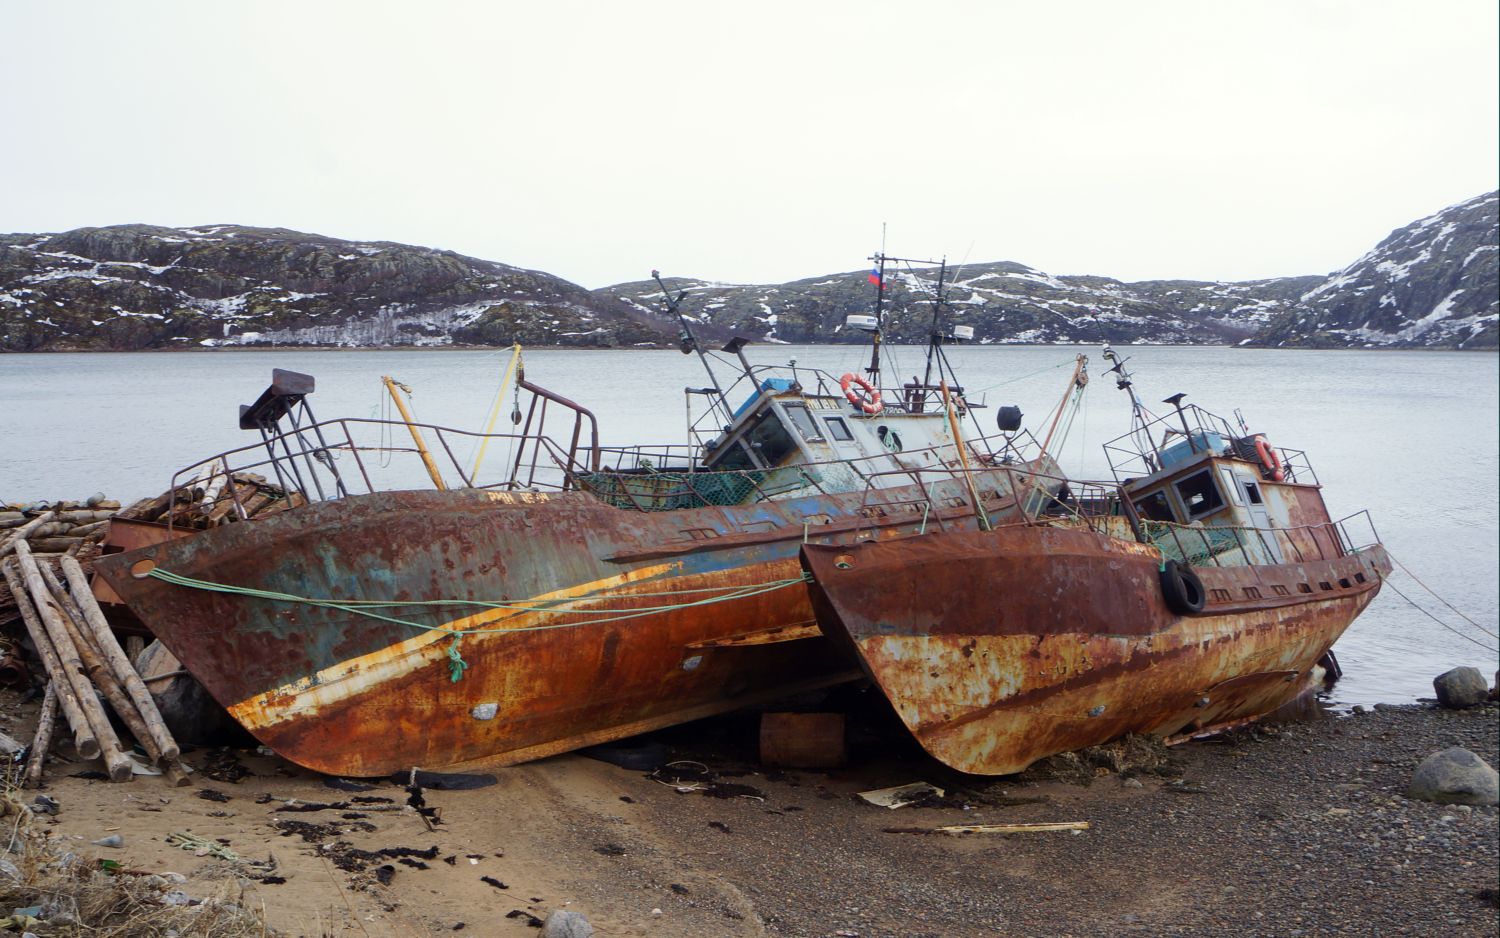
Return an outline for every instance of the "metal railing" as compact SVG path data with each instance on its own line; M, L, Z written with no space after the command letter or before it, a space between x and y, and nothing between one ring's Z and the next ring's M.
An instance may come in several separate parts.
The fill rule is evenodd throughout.
M1193 566L1251 566L1333 559L1353 554L1381 543L1366 509L1336 521L1289 527L1263 527L1216 525L1190 525L1142 519L1139 523L1143 542L1158 547L1165 557ZM1297 532L1307 532L1305 539L1294 536ZM1367 529L1368 539L1362 534Z

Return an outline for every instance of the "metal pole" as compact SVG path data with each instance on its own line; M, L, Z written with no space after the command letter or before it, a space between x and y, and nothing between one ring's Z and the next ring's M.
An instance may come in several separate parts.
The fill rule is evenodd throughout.
M398 387L409 390L389 376L382 376L382 380L402 417L412 437L424 465L436 488L441 491L446 491L447 487L443 481L437 467L428 450L425 442L409 410L397 391Z

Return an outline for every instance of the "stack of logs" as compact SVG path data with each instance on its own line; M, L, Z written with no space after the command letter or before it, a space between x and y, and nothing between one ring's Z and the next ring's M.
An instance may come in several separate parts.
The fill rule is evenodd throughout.
M96 497L86 503L62 502L54 505L0 510L0 625L20 618L46 674L47 684L37 729L21 782L32 787L40 783L44 761L50 749L59 710L72 733L76 752L85 758L102 758L112 781L127 781L133 774L132 764L100 700L100 695L173 785L187 785L186 769L179 763L180 748L164 725L153 699L116 638L94 598L85 567L97 555L110 519L118 513L119 503ZM27 670L16 647L0 638L0 679L26 684ZM13 754L22 746L0 733L0 749Z
M0 507L0 558L11 552L13 541L25 538L35 553L68 553L76 556L89 542L96 542L102 538L107 522L120 510L120 503L96 496L85 502L61 502L57 504L23 508Z
M167 524L175 528L206 529L226 523L264 516L304 504L307 500L299 493L286 491L257 474L244 472L227 473L220 462L208 466L191 481L156 497L140 500L119 513L119 518Z
M102 757L112 781L131 778L132 766L101 704L100 694L158 768L175 786L188 783L178 747L166 727L152 697L132 663L141 639L129 635L130 656L123 651L93 596L87 577L112 518L159 523L198 531L271 514L307 503L300 493L286 491L256 474L229 471L216 459L188 483L120 509L119 503L97 496L84 503L71 502L25 507L0 507L0 628L22 619L48 678L42 712L22 782L38 785L59 709L63 713L79 754L90 759ZM28 684L27 670L17 645L0 633L0 683ZM22 748L19 743L0 733L0 751L13 754Z
M38 785L59 709L72 732L75 749L83 758L102 758L111 781L127 781L133 776L132 764L101 704L100 694L150 758L173 785L187 785L187 771L180 762L180 748L167 729L151 695L116 640L94 598L84 570L74 557L63 553L55 565L37 558L24 538L12 543L14 556L3 561L3 575L49 679L35 738L23 776L23 784Z

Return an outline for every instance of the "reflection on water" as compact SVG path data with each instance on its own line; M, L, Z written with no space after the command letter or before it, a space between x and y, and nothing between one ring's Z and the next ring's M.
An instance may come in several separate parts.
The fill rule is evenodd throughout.
M1334 519L1368 508L1389 551L1453 605L1494 631L1500 597L1500 543L1497 539L1497 480L1500 476L1500 394L1494 355L1427 352L1294 351L1140 347L1128 350L1138 389L1148 403L1185 391L1187 400L1227 417L1241 407L1253 430L1266 433L1274 443L1308 451ZM413 387L417 419L472 431L482 428L510 351L292 351L0 356L0 500L80 498L100 490L125 501L162 492L173 472L214 453L256 441L237 427L238 405L255 399L276 366L316 375L317 390L310 400L318 417L380 417L384 397L378 378L387 373ZM539 350L526 352L526 376L595 411L605 445L682 442L686 439L686 389L705 383L696 359L671 350L603 351ZM1452 667L1469 664L1493 674L1497 656L1463 637L1478 634L1398 571L1392 583L1463 634L1444 630L1387 588L1336 646L1346 674L1329 697L1340 704L1408 701L1432 694L1431 679ZM1076 353L1090 354L1096 376L1101 370L1096 348L966 347L949 350L969 400L987 403L986 427L1000 404L1020 404L1030 429L1042 425L1063 394ZM1095 380L1059 458L1069 473L1084 478L1108 478L1101 444L1128 430L1128 401L1108 380ZM862 369L868 352L853 346L750 346L751 361L823 368L835 375ZM897 347L895 375L920 374L922 350ZM420 470L407 484L424 484Z

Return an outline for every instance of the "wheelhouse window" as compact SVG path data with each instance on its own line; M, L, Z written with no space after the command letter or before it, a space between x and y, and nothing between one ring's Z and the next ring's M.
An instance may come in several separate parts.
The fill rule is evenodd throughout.
M1210 471L1205 470L1187 477L1175 483L1178 494L1190 517L1195 518L1215 512L1223 507L1224 503Z
M810 441L822 441L823 437L816 422L805 405L801 404L785 404L785 408L787 415L804 439Z
M841 417L826 417L825 421L834 440L842 442L851 441L853 438L852 434L847 425Z
M748 431L745 438L756 451L767 466L776 466L797 449L795 442L775 411L771 410Z
M1157 490L1135 501L1135 505L1139 515L1144 518L1155 521L1172 522L1176 520L1165 491Z
M1245 482L1245 492L1250 504L1258 505L1263 503L1261 494L1257 483L1251 482Z
M1221 477L1225 485L1225 489L1229 494L1235 504L1244 504L1243 500L1240 494L1240 489L1235 475L1232 469L1227 467L1220 467Z

